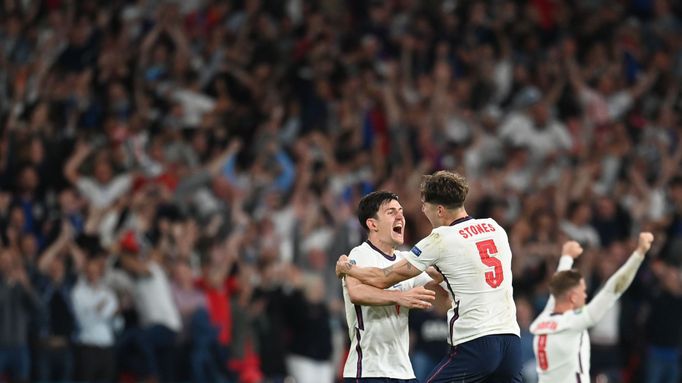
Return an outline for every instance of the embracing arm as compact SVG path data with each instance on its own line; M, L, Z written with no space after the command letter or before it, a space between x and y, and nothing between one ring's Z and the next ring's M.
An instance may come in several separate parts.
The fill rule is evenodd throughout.
M392 286L397 283L419 275L422 271L418 269L406 260L404 259L392 265L382 269L373 267L367 268L356 267L345 255L342 255L337 262L336 269L337 276L347 275L357 279L362 283L382 289Z
M431 307L430 301L433 301L436 294L422 287L417 287L406 292L398 291L384 290L371 286L363 284L357 279L346 275L346 284L351 302L355 304L370 306L383 306L398 305L410 308L419 308L423 309Z
M382 290L372 286L363 284L357 279L350 276L346 276L345 281L351 302L355 304L373 306L385 306L397 304L397 300L399 291Z

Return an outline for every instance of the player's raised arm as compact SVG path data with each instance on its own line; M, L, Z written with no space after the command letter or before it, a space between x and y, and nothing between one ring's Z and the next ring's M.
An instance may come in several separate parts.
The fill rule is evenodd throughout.
M357 279L363 283L369 285L382 289L392 286L397 283L419 275L422 271L418 269L404 259L388 267L382 269L373 267L365 268L358 267L353 263L343 254L336 263L336 274L340 277L347 275Z
M576 259L583 253L583 249L579 243L575 241L568 241L563 244L562 249L561 255L558 266L556 272L558 272L571 269L575 259ZM551 294L543 311L544 312L553 310L555 305L555 299Z
M421 286L405 291L398 291L384 290L368 285L362 283L357 279L350 276L346 276L345 281L351 302L355 304L370 306L381 306L398 305L412 309L426 309L431 307L431 302L435 300L435 292L427 289Z
M639 267L643 261L646 253L650 248L654 238L653 234L648 232L643 232L639 234L638 246L628 259L607 281L604 287L587 306L586 309L593 323L591 325L599 321L630 285L633 281Z

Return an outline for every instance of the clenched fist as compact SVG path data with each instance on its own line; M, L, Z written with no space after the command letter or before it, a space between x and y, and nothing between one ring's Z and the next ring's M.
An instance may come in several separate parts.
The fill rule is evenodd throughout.
M582 253L583 249L579 243L575 241L568 241L563 244L562 251L562 255L567 255L574 259L578 258Z
M352 266L352 264L346 255L341 255L337 261L335 270L338 278L342 278L350 269Z
M639 252L643 255L649 250L654 239L654 237L652 233L648 232L642 232L639 234L639 238L637 250Z

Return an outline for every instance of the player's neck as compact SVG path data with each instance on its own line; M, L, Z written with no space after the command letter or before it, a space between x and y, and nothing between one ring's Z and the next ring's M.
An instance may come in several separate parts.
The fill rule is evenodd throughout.
M368 240L371 244L373 246L378 249L385 254L389 256L393 255L395 251L395 246L394 246L390 243L385 242L373 236L368 236Z
M562 314L567 311L573 310L574 308L572 303L568 302L557 302L554 308L553 313Z
M464 207L452 210L446 210L444 214L439 218L439 222L440 226L449 226L453 222L460 219L468 216L468 214L464 208Z

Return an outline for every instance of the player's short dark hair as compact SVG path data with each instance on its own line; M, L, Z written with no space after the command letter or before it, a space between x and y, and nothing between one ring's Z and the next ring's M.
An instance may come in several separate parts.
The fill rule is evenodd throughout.
M369 230L369 229L365 221L370 218L377 218L377 214L382 204L395 200L398 201L399 199L397 194L386 191L374 191L364 196L359 202L357 212L357 216L360 223L365 230Z
M583 277L577 270L565 270L556 273L551 279L549 285L550 293L556 298L554 299L561 297L565 294L570 290L579 285Z
M469 188L468 183L464 177L460 174L448 171L438 171L432 175L425 175L420 186L421 195L424 202L443 206L449 209L454 209L462 207L468 193Z

